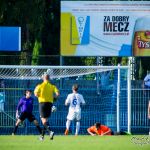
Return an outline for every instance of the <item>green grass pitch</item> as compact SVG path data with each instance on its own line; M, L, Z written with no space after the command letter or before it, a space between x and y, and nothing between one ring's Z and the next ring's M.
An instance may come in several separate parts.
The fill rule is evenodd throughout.
M23 136L25 135L19 136L5 136L1 135L0 138L0 150L150 150L150 136L135 135L134 137L133 135L127 136L102 136L104 137L97 136L91 137L93 136L56 136L55 135L54 140L49 140L49 136L45 136L45 140L44 141L40 141L38 140L38 136L34 135L30 136Z

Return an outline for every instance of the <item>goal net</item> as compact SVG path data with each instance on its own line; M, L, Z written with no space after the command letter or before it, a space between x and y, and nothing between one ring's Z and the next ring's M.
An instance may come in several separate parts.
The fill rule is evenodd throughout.
M29 88L33 91L37 84L42 82L41 76L45 74L50 74L51 82L59 88L60 92L60 96L58 100L54 104L57 108L57 112L53 113L50 119L50 124L57 134L63 134L65 127L66 117L68 112L68 108L64 105L67 95L72 92L71 88L73 84L79 84L79 91L83 96L86 102L86 105L82 107L82 114L80 134L87 134L87 128L92 125L96 122L100 122L105 125L109 126L113 131L118 131L122 130L130 132L131 121L130 114L130 98L131 94L130 79L130 68L127 66L8 66L0 66L0 129L2 134L8 134L12 132L12 129L15 124L15 115L16 107L20 98L23 96L24 90ZM25 121L26 124L25 131L24 128L19 128L18 133L23 134L36 134L36 130L34 126L27 121ZM38 102L35 97L33 114L35 115L39 122L41 122L40 120L38 108ZM73 134L75 130L75 122L73 122L70 129Z

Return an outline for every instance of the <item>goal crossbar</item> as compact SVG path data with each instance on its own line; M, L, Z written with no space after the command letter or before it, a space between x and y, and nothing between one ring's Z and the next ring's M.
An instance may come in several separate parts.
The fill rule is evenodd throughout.
M41 79L42 75L45 74L49 74L51 78L52 79L70 77L84 75L86 75L99 72L103 72L112 70L117 69L120 67L118 66L22 66L4 65L0 65L0 79L10 79L35 80ZM130 67L128 66L121 66L121 69L127 69Z

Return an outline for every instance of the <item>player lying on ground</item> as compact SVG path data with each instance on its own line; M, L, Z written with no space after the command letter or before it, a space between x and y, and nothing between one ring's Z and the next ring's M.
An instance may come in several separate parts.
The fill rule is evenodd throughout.
M67 117L66 128L65 135L68 135L70 125L71 121L76 120L76 130L75 135L78 135L80 128L81 111L81 109L80 105L82 104L86 104L85 103L84 99L82 95L78 93L78 85L76 84L72 86L72 91L74 92L68 95L66 100L65 103L66 107L69 103L70 104L69 109L68 115Z
M110 128L104 125L101 125L101 123L95 123L95 125L88 128L87 131L89 134L93 136L98 135L102 136L105 135L112 135L112 132Z
M30 90L26 90L25 92L25 96L21 98L18 104L16 112L16 116L17 120L15 125L14 130L12 134L13 135L15 135L16 132L20 123L24 121L26 119L30 120L29 121L34 123L38 130L41 135L42 133L42 131L39 125L37 120L36 120L34 115L32 114L33 106L33 100L35 100L31 97L31 93L32 94ZM20 110L21 114L19 116L19 112Z

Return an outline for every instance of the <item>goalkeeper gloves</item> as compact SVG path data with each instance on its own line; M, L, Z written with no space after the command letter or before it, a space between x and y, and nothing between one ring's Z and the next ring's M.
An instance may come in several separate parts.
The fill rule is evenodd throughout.
M56 106L53 105L51 109L51 112L56 112L57 110Z

